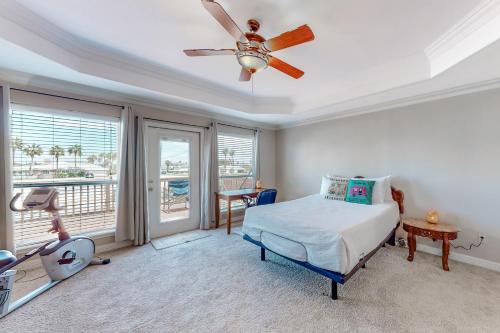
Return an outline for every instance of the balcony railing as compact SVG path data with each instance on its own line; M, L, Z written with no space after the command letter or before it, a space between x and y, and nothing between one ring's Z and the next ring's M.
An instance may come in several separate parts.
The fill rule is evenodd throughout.
M219 191L235 190L249 188L253 187L253 177L246 175L220 175L219 178Z
M219 191L235 190L248 188L252 188L254 184L253 183L254 180L253 177L246 175L220 175L219 178ZM236 209L245 207L243 201L239 200L237 201L233 201L231 204L232 209ZM221 199L220 206L221 211L227 211L227 202Z
M114 230L116 226L116 206L117 180L85 180L77 179L73 180L65 179L55 181L31 180L27 182L15 182L14 187L14 193L22 192L21 201L25 198L32 188L40 188L49 187L56 188L59 194L57 204L61 209L60 214L69 233L73 235ZM28 212L14 212L15 234L16 246L21 247L53 239L54 235L47 233L52 218L48 213L40 211L32 211ZM169 206L169 198L168 182L174 180L187 180L188 176L169 176L160 178L161 190L161 207L163 219L169 214L178 214L189 207L189 197L184 198L182 202L174 202L174 206ZM238 175L230 176L223 176L219 177L220 190L232 190L252 187L254 178ZM221 201L221 209L225 209L225 203ZM235 207L240 205L235 203Z
M61 209L60 214L69 233L74 235L99 231L114 230L116 223L116 198L117 180L69 180L49 182L41 182L37 179L31 182L27 183L14 183L14 193L22 193L21 199L25 198L32 188L40 188L49 187L56 188L59 194L57 204ZM48 213L40 211L31 211L29 212L18 212L14 213L16 245L21 247L51 239L55 236L47 233L52 218Z

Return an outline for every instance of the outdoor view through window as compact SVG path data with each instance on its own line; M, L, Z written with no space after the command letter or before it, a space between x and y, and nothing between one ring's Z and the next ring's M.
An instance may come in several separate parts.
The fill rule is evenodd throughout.
M218 154L219 176L219 190L221 191L251 188L254 186L254 174L253 170L254 166L254 138L249 136L222 133L218 135ZM225 201L221 201L221 209L225 210L227 205ZM232 207L242 206L243 202L235 202Z
M171 139L162 139L160 143L160 163L161 201L161 213L160 220L164 222L182 219L189 218L190 192L190 163L189 159L190 155L190 143L183 141L178 141Z
M59 193L59 206L63 208L60 212L69 233L76 234L94 232L114 229L116 224L115 211L115 202L117 187L117 154L119 122L118 118L94 116L90 114L47 110L39 111L26 106L12 105L10 117L11 132L12 178L14 193L23 192L23 199L33 187L55 187ZM46 212L18 213L14 215L16 245L20 247L50 239L55 236L46 232L49 227L51 218Z

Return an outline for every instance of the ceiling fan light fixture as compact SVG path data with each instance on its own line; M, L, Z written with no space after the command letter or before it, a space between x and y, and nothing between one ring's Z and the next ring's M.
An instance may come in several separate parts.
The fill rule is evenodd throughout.
M268 57L265 55L255 51L241 51L236 53L237 58L240 65L245 69L253 73L260 71L268 67Z

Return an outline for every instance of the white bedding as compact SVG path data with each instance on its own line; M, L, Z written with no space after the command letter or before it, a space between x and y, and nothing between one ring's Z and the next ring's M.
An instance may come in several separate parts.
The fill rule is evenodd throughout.
M345 274L352 270L363 256L374 250L399 222L399 211L396 202L371 205L366 205L326 199L320 193L295 200L269 205L258 206L247 209L245 214L242 231L253 239L261 242L270 249L278 253L296 260L306 261L313 265L329 270Z

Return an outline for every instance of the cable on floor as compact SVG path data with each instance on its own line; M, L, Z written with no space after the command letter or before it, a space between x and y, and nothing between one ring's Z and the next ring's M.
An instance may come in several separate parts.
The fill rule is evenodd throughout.
M16 283L26 283L31 282L42 278L44 277L48 275L46 273L42 275L36 277L28 280L25 280L23 279L27 277L27 273L26 270L18 270L18 272L23 272L24 274L22 277L18 278L13 282Z
M461 248L467 251L469 251L473 248L471 247L476 247L476 248L482 245L484 238L484 236L480 236L480 240L478 244L471 243L467 248L461 245L454 245L454 244L450 242L450 245L454 248L456 249Z

